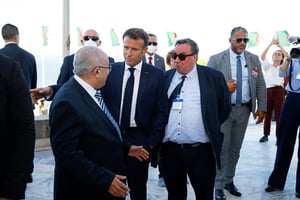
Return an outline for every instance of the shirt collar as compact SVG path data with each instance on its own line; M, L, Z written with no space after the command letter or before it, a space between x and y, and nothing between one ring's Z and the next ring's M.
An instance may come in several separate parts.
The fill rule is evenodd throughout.
M141 71L143 61L141 59L140 63L139 63L132 68L134 68L138 71ZM130 68L132 67L130 66L125 63L125 71L126 71Z

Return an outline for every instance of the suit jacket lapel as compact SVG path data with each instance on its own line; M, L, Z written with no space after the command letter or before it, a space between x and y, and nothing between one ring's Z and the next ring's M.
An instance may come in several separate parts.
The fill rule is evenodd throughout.
M136 106L137 108L143 96L144 92L145 91L147 86L147 82L149 81L150 75L149 77L150 72L146 66L145 68L144 61L141 69L140 80L138 91L137 102L137 106Z
M206 111L207 97L207 89L210 87L206 84L209 82L205 79L208 77L205 73L205 72L201 67L197 65L197 71L199 83L200 93L201 104L202 114L203 117L206 116L205 111Z
M75 87L77 88L82 96L83 101L85 102L87 106L91 108L92 112L94 112L97 117L99 117L99 120L102 122L107 124L113 131L115 135L119 138L118 134L115 128L112 123L108 118L106 115L99 106L85 90L81 86L74 78L72 78L74 82Z

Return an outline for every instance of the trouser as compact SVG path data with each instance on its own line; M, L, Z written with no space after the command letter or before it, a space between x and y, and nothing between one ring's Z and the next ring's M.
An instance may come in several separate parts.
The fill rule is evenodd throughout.
M250 113L250 105L244 105L242 106L233 106L230 114L228 118L221 126L221 130L224 134L224 138L222 150L221 155L221 169L217 169L217 173L215 183L215 189L223 189L225 186L225 184L233 182L233 179L235 175L236 167L238 160L240 156L240 152L244 138L249 119Z
M300 119L299 115L300 111L300 94L293 93L289 93L285 101L282 111L280 121L279 135L278 139L276 156L275 161L274 168L269 178L268 183L271 186L280 189L284 189L285 184L293 153L297 135L297 133L300 123ZM300 194L300 168L299 164L300 150L300 145L298 145L298 160L296 178L296 192Z
M275 86L277 87L267 88L267 110L264 121L264 135L269 136L270 134L271 123L273 110L274 110L275 117L276 123L276 136L278 139L279 127L279 121L281 112L285 98L285 92L284 88L280 86Z

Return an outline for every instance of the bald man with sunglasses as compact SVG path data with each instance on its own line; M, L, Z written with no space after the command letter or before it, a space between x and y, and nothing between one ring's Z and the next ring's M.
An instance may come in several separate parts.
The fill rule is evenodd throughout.
M240 156L240 152L251 112L252 113L257 124L263 122L264 116L267 109L267 97L266 86L262 71L261 63L258 56L245 50L248 40L248 33L246 29L242 27L236 27L232 29L229 40L231 47L228 49L210 57L208 62L208 66L216 69L222 72L225 78L229 90L231 94L231 98L232 110L227 120L221 125L221 130L224 134L224 139L221 157L221 169L217 169L217 174L215 182L215 200L225 200L226 198L223 189L228 190L230 194L240 197L243 194L234 186L234 178L237 164Z
M73 65L74 55L76 54L70 54L72 55L65 56L60 71L60 73L57 80L57 84L41 88L30 89L33 103L37 103L38 100L42 98L46 98L46 100L51 101L54 97L56 93L64 83L65 83L74 75L73 70L74 69ZM102 42L100 39L99 34L96 30L93 29L89 29L85 31L81 40L81 44L84 46L91 46L98 47L100 46ZM109 63L114 63L114 58L110 57L108 57L109 59Z

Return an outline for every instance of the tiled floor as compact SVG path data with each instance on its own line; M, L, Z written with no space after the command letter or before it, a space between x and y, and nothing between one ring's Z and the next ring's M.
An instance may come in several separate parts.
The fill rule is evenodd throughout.
M227 200L235 200L239 199L244 200L292 200L297 198L294 195L297 155L295 151L293 159L287 179L285 190L281 192L275 192L271 194L264 192L264 188L266 187L268 177L273 167L275 154L276 150L274 129L276 124L272 123L272 132L268 142L264 143L257 142L262 135L263 125L256 125L251 121L250 121L242 149L240 159L237 168L237 173L235 179L235 183L242 193L242 197L235 197L226 192ZM34 180L32 184L28 184L26 195L26 200L52 200L53 198L52 194L53 188L53 173L54 161L51 150L47 150L36 151L35 158L35 167L33 176ZM158 175L157 169L151 168L149 170L148 193L148 200L167 200L167 194L166 189L158 186L157 187ZM194 200L193 192L190 185L188 185L189 191L188 200ZM40 144L39 142L40 147L45 146L45 144Z

